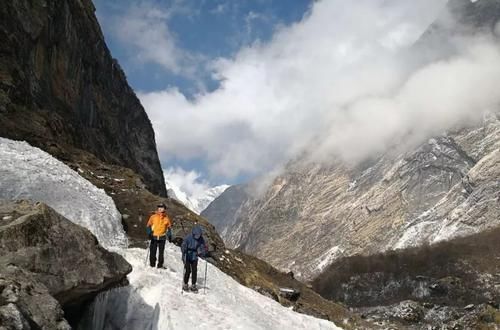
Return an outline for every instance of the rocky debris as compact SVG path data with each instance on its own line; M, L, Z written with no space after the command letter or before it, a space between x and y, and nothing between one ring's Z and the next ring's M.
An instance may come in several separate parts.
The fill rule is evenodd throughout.
M1 304L8 311L20 310L31 326L46 329L64 328L65 322L62 316L60 303L67 319L77 318L80 307L100 292L114 286L124 284L126 280L126 275L132 271L131 266L119 255L103 249L98 243L96 238L88 230L69 221L44 204L25 201L12 201L0 200L0 219L8 215L13 219L0 221L0 277L6 284L2 290L9 296L8 292L15 292L19 298L6 299L2 293ZM11 315L15 322L15 313Z
M163 175L157 152L153 128L140 102L127 82L126 77L117 61L113 59L105 43L104 38L95 15L95 8L90 0L75 1L71 0L35 1L20 0L3 2L0 8L0 79L0 136L18 140L25 140L64 161L68 159L68 154L84 151L90 152L105 162L133 169L144 178L144 183L155 193L165 196L166 192Z
M291 288L279 288L279 293L281 298L282 297L291 301L297 301L300 296L300 290L295 289Z
M258 286L253 286L252 289L267 297L276 301L279 302L279 298L274 291Z
M405 301L398 304L394 310L392 316L397 319L411 324L417 324L423 319L424 315L424 310L422 306L418 303L413 301Z
M366 308L358 308L354 310L362 314L364 319L368 320L377 324L382 325L387 329L424 329L439 330L444 329L448 330L477 329L497 329L500 324L500 311L482 303L469 311L455 306L444 306L436 305L432 307L426 307L421 303L413 301L404 301L399 303L391 305Z
M60 304L56 299L52 297L47 289L44 285L39 283L27 272L15 266L10 265L0 270L0 330L7 330L48 329L67 330L72 329L64 318L64 313Z

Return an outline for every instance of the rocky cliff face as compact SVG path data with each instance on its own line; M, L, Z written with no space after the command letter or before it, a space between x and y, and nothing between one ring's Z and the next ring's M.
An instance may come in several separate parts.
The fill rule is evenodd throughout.
M485 120L483 124L429 140L414 151L396 156L385 155L353 169L339 164L329 167L299 163L290 164L283 175L279 176L261 198L247 200L226 218L233 219L222 232L226 243L262 258L282 269L292 269L306 279L318 274L335 259L355 254L369 254L387 250L432 243L482 231L500 225L500 121L498 114Z
M166 194L162 173L157 153L152 126L137 97L127 83L125 75L117 62L110 55L94 13L95 9L90 0L33 1L21 0L3 2L0 10L0 136L27 141L62 159L69 149L73 154L82 149L92 153L105 162L118 164L132 169L144 177L144 181L152 192L162 195Z
M356 166L338 163L326 165L311 164L304 160L291 162L263 193L233 198L228 195L236 190L230 188L211 204L203 215L217 226L227 244L259 257L284 270L292 270L303 279L311 279L336 259L356 254L370 254L388 250L433 243L483 231L500 225L500 119L500 113L496 110L481 122L437 136L407 152L392 152L376 157ZM454 22L444 22L446 18L440 18L418 42L415 49L429 42L434 43L454 33L470 33L482 30L492 31L500 15L498 1L476 1L455 0L448 4ZM227 200L239 200L233 204Z
M88 230L69 221L44 204L22 201L12 201L0 200L0 293L0 324L8 329L69 329L66 319L78 314L78 310L84 302L89 300L99 292L123 282L132 268L119 254L109 252L99 245L96 238Z

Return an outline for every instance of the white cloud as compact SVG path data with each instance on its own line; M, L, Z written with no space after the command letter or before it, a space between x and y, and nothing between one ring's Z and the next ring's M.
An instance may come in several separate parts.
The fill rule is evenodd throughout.
M141 63L154 63L158 64L167 70L175 74L193 78L198 68L206 61L202 55L193 53L184 49L178 45L178 38L170 29L168 25L172 17L176 15L188 15L192 14L189 8L185 7L183 1L174 1L167 7L161 7L149 1L143 1L130 6L125 11L115 9L117 13L115 16L107 17L103 22L110 27L111 32L121 44L126 46L129 50L132 58Z
M209 189L211 188L210 184L207 181L203 180L201 174L195 171L186 171L179 167L171 167L164 170L164 174L165 178L177 188L188 196L199 196L205 193Z
M355 161L384 150L399 139L411 142L441 131L475 117L500 101L500 97L492 89L500 84L500 57L498 48L482 41L472 41L462 48L462 55L421 67L411 72L403 59L395 59L398 50L413 43L432 21L445 1L349 1L332 0L314 3L310 13L299 23L279 30L269 43L252 45L244 48L233 58L215 60L212 64L214 76L221 80L221 87L214 92L200 94L193 100L188 100L176 89L138 94L154 125L159 150L164 159L169 155L182 159L200 158L206 160L212 174L232 177L242 174L261 174L299 154L306 148L314 151L315 158L328 160L340 158L349 161Z
M214 14L219 15L226 13L229 9L229 5L231 5L227 2L223 3L221 3L216 6L215 8L210 11L210 13Z
M226 189L230 186L226 185L221 185L213 187L205 180L203 179L201 174L195 171L186 171L179 167L171 167L164 170L164 175L167 188L170 197L172 190L175 196L171 195L193 211L199 214L217 197Z

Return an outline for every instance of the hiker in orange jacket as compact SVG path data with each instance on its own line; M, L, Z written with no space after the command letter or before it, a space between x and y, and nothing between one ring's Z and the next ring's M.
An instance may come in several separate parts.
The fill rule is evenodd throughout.
M149 219L147 225L147 230L150 240L151 238L150 247L150 266L155 268L156 262L156 258L157 248L159 251L157 268L164 268L163 264L164 262L164 252L167 236L170 242L171 240L171 228L172 223L169 217L166 213L166 207L164 203L157 205L157 211Z

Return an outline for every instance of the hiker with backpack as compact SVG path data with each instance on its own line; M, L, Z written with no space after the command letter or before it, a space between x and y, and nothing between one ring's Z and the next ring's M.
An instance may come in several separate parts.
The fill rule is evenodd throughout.
M170 243L172 239L171 229L172 223L169 217L166 212L166 206L163 202L157 206L157 210L149 219L147 225L147 232L150 240L149 253L150 251L149 259L151 267L155 267L165 269L163 265L164 261L164 253L167 237ZM156 264L157 258L157 249L158 251L158 264Z
M198 289L196 285L197 279L197 275L198 257L204 258L208 255L208 251L207 246L203 237L203 232L201 227L196 224L193 228L191 233L185 237L181 246L182 258L184 265L183 291L187 291L190 290L194 292L198 292ZM188 285L190 275L192 284L190 288Z

